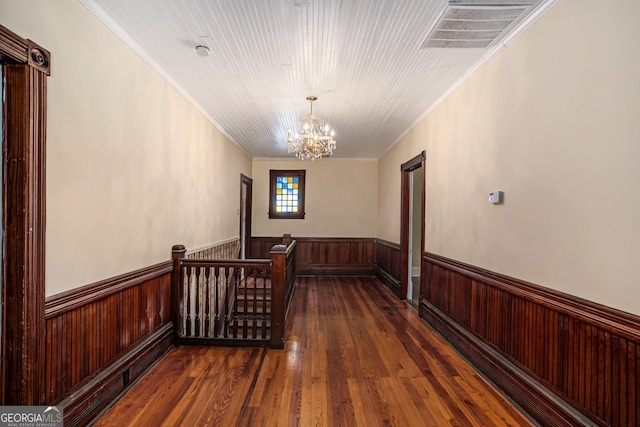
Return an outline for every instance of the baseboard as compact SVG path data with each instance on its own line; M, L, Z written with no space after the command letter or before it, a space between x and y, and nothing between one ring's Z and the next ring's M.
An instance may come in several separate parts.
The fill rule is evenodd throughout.
M298 263L296 266L296 275L315 276L362 276L371 277L375 275L375 271L374 264L302 264Z
M172 347L172 331L173 325L169 323L164 325L141 341L107 367L84 384L79 387L61 402L57 405L64 407L64 426L69 427L85 425L107 407L114 403L115 399L125 390L129 388L150 367L167 351ZM124 384L127 370L128 372L128 383Z
M396 278L378 265L375 265L375 277L386 286L397 296L399 296L401 292L401 285L400 280Z
M415 267L415 266L411 268L411 277L419 277L420 275L420 266Z

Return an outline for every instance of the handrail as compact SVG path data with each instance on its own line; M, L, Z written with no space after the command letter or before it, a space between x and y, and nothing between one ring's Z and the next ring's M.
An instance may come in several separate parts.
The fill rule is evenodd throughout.
M182 266L205 267L251 267L262 268L271 264L271 259L196 259L188 259L184 258L181 262Z

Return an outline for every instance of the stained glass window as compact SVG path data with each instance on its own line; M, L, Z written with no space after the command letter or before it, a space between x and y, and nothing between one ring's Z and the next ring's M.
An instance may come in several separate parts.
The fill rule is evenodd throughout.
M304 196L305 170L270 170L270 203L269 218L293 218L300 219L304 218Z

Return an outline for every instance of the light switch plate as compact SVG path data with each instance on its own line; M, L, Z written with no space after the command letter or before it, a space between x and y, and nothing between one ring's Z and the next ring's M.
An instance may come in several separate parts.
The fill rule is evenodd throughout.
M503 202L503 192L501 191L497 191L489 193L489 202L493 204L498 204Z

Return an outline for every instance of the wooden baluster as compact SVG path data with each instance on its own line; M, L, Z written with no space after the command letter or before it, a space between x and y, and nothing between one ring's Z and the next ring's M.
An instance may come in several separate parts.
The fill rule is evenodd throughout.
M192 336L191 311L191 298L192 290L191 292L192 284L192 273L193 267L186 267L186 297L185 295L186 302L185 319L186 321L185 336L189 337Z
M247 280L244 280L242 288L244 296L243 301L243 317L242 334L243 338L247 338L247 325L248 303L248 284Z
M238 295L243 292L246 287L246 277L239 275L237 276L235 281L236 285L236 301ZM246 316L246 297L241 304L244 308L242 316L237 316L239 322L242 321L244 325L244 316ZM240 333L242 330L238 331L238 328L242 328L238 322L236 326L236 333Z
M211 298L210 291L210 282L211 268L205 268L204 288L205 308L204 314L205 318L203 336L207 338L210 334L210 302Z
M267 312L267 279L268 275L267 273L267 269L262 269L262 274L264 286L263 289L263 298L262 329L262 333L261 337L264 339L267 338L267 320L269 316Z
M238 293L235 289L235 274L230 268L226 267L223 270L223 277L220 281L220 286L224 286L225 294L229 300L225 308L226 318L230 320L226 326L225 325L225 330L227 331L231 328L235 327L236 316L235 307L237 300ZM228 332L224 332L226 333L225 337L228 336ZM231 304L234 307L230 307Z
M213 329L213 336L217 338L219 334L220 320L220 316L222 311L220 305L220 282L218 278L220 272L220 268L213 268L213 274L214 298L214 310L215 312Z
M293 290L295 283L295 276L296 254L297 248L295 245L290 254L290 258L287 264L286 277L287 282L286 307L288 307L290 303L293 292Z
M244 280L242 280L240 288L243 295L243 314L242 318L243 318L241 331L242 333L242 338L246 338L247 330L249 307L249 302L250 294L249 287L251 280L250 280L252 273L250 270L249 275L244 275Z
M244 292L244 322L242 322L242 338L246 338L247 334L249 315L249 283L245 280L243 288ZM256 282L255 277L253 279L253 285L255 286Z
M229 304L229 299L230 289L228 289L228 285L226 279L224 283L225 288L224 307L225 313L223 337L227 338L229 334L229 326L230 328L229 320L232 313L232 311L230 311ZM222 269L225 270L226 272L226 269Z
M252 338L256 339L257 335L257 323L258 313L257 315L258 307L258 289L259 271L256 267L256 278L254 281L252 296Z
M238 327L239 317L237 311L238 301L239 285L240 275L235 273L233 281L234 299L234 306L233 315L234 319L233 326L233 338L237 338Z
M171 316L173 324L173 344L177 346L179 342L178 338L183 332L182 312L183 308L184 290L184 277L181 262L184 257L186 250L183 245L174 245L172 248L172 252L173 268L171 278Z
M201 277L201 271L203 268L199 267L195 267L195 303L194 301L195 308L195 325L194 336L199 337L201 332L201 302L202 284L200 279Z

